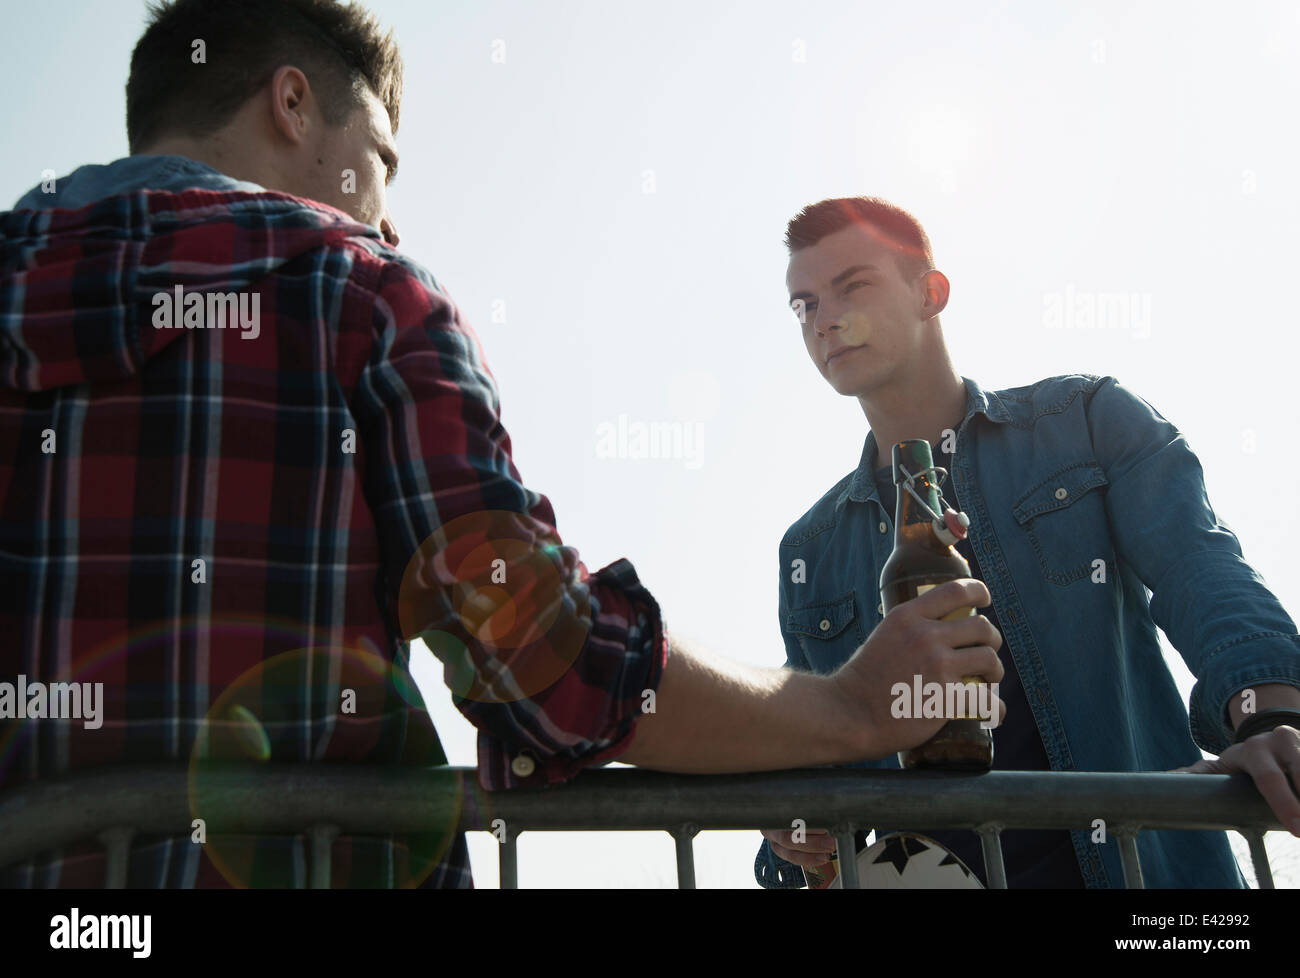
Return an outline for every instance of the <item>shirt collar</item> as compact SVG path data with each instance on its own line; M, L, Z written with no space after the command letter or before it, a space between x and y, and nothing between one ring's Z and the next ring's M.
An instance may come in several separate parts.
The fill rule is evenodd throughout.
M878 466L877 459L878 448L874 432L868 431L858 467L840 503L846 498L858 502L879 498L873 471ZM1010 412L996 392L983 390L973 379L962 377L967 393L967 406L960 427L964 426L976 413L983 413L991 422L1007 423L1011 417Z
M121 158L110 163L85 165L57 180L50 194L40 184L17 201L13 209L80 208L106 197L147 189L177 192L192 189L260 193L266 190L260 185L232 178L205 164L179 155L138 155Z

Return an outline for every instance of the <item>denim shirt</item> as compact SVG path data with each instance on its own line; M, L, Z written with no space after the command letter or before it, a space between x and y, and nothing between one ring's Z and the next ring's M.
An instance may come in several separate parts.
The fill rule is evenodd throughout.
M1200 761L1198 746L1219 755L1232 741L1226 706L1235 692L1267 682L1300 686L1300 642L1294 622L1244 559L1238 539L1214 513L1206 494L1201 466L1182 434L1150 405L1111 378L1074 373L1003 391L985 391L966 377L967 405L957 436L947 494L958 498L1007 647L1012 653L1053 771L1119 772L1164 771ZM869 432L859 465L788 529L780 545L779 619L789 668L826 675L845 663L883 617L878 575L893 546L893 514L884 510L873 479L878 446ZM1148 887L1244 887L1224 832L1146 830L1136 837L1145 881ZM1116 840L1093 844L1090 829L1070 832L1083 879L1090 888L1124 886ZM756 879L767 888L803 887L802 869L774 856L764 839L755 864ZM1162 655L1156 629L1162 629L1196 678L1188 713ZM893 755L851 767L897 769Z

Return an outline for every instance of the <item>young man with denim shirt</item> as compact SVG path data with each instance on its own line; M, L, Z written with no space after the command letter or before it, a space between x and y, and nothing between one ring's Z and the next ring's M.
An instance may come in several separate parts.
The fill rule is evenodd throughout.
M786 242L791 254L787 283L810 357L837 393L858 398L870 426L859 465L791 526L780 544L780 625L791 670L833 674L883 619L878 576L893 547L894 488L889 467L894 443L924 436L949 474L945 497L971 519L968 536L956 546L993 598L984 613L1001 632L1003 722L995 731L995 770L1248 772L1283 824L1300 837L1300 713L1263 714L1272 707L1300 711L1300 644L1294 623L1242 556L1238 540L1209 507L1199 461L1175 426L1113 378L1074 374L1004 391L987 391L955 371L938 321L948 299L949 281L935 268L928 238L912 215L879 198L845 198L812 204L790 222ZM1124 885L1115 843L1093 844L1086 831L1006 831L1003 842L1010 887L1103 887ZM1144 832L1137 837L1145 881L1150 887L1239 887L1244 885L1224 832ZM824 829L794 843L791 832L765 830L754 872L769 889L804 886L802 867L824 863L834 844ZM1156 628L1162 628L1196 675L1189 717L1161 654ZM985 878L975 834L910 827L942 841ZM1258 733L1233 746L1247 688L1253 690ZM891 754L852 766L898 768ZM1221 757L1201 761L1197 745Z

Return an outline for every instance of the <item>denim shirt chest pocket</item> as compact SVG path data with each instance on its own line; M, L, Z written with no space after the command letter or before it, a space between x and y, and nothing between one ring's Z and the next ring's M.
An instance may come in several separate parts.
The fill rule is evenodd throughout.
M1026 534L1038 558L1044 577L1053 584L1064 587L1089 578L1098 559L1105 561L1108 573L1114 570L1115 563L1113 545L1108 534L1104 495L1109 481L1095 460L1089 459L1060 467L1044 478L1039 479L1019 497L1013 508L1013 515Z
M814 603L793 609L787 615L786 630L797 637L812 671L823 674L833 671L850 658L853 652L864 640L863 625L857 611L854 592L850 591L828 601Z

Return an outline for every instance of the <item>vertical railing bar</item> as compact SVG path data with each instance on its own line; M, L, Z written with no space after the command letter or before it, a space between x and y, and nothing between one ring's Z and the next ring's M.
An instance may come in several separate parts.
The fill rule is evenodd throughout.
M1144 888L1144 881L1136 841L1136 831L1126 826L1116 829L1115 833L1120 843L1119 850L1126 888Z
M841 889L861 889L858 868L854 826L841 824L835 827L834 832L837 845L837 862Z
M699 831L698 826L693 823L686 823L670 831L675 840L678 883L678 889L696 889L696 883L693 853L693 838Z
M986 877L990 889L1008 889L1000 835L1002 825L995 823L986 823L976 827L975 831L980 839Z
M131 841L135 833L135 828L127 826L109 827L99 834L99 841L104 845L106 853L105 872L105 889L124 889L127 884Z
M517 833L507 830L504 839L500 841L499 868L499 889L518 889Z
M1239 830L1247 839L1259 889L1274 889L1275 885L1262 833L1255 830Z
M309 886L313 889L327 889L331 888L332 870L332 847L334 839L338 836L340 831L337 825L322 823L311 826L308 830L311 842L311 857Z

